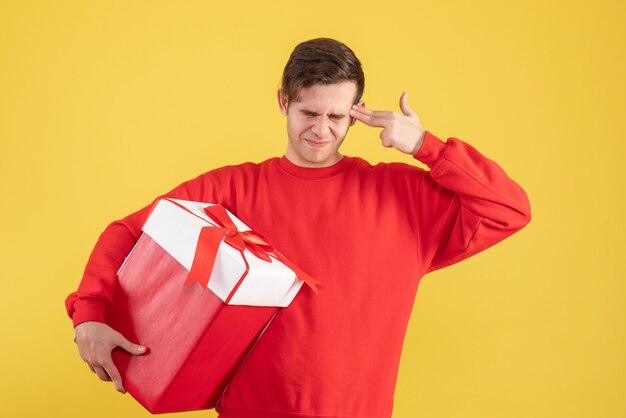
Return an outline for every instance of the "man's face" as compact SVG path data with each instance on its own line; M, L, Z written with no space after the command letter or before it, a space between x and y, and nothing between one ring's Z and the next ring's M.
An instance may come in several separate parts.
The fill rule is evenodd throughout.
M287 117L288 144L286 153L286 157L297 166L319 168L333 165L341 159L338 149L346 136L349 128L356 121L348 114L356 95L356 83L349 81L343 82L329 85L317 84L301 89L299 102L287 102L280 88L277 93L281 113ZM358 105L364 106L363 100Z

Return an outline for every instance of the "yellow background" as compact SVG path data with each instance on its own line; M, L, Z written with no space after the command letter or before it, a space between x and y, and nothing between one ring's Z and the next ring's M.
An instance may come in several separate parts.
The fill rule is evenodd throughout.
M1 290L0 415L8 417L60 416L67 417L150 416L129 395L123 396L96 378L79 358L62 301L77 286L93 244L107 223L148 203L157 195L211 168L246 161L258 161L284 153L286 142L285 119L279 114L275 94L287 57L298 42L321 36L333 37L350 45L362 62L366 76L365 101L373 109L399 111L398 100L403 89L425 128L444 139L453 135L466 141L497 162L529 193L533 218L525 229L489 250L459 264L425 277L420 287L404 347L395 400L394 417L626 417L626 368L625 167L623 118L625 113L625 9L621 1L470 1L304 2L26 1L0 2L0 174L2 197L0 224ZM381 146L377 130L359 124L352 129L341 151L374 161L412 161L411 157ZM216 416L205 410L187 416Z

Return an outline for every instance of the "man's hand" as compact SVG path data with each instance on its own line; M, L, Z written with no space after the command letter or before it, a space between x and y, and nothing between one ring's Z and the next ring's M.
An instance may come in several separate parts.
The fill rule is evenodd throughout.
M127 393L122 384L122 380L118 370L112 360L111 353L114 348L118 346L130 353L134 355L140 355L146 353L146 347L134 344L130 342L121 334L110 327L106 324L99 322L90 321L81 323L75 327L76 336L75 341L77 344L80 356L87 364L90 369L103 381L112 381L116 390L122 393Z
M380 135L382 141L382 145L386 147L393 147L402 152L412 155L418 152L423 142L425 133L416 114L409 106L407 100L408 93L404 91L400 98L400 107L403 114L386 111L375 111L362 106L354 105L350 111L350 115L369 126L384 128Z

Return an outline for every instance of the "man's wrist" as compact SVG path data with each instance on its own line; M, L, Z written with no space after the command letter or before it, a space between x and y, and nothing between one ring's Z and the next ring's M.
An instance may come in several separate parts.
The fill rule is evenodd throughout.
M422 130L417 142L414 148L411 153L411 155L415 155L418 153L422 146L423 145L426 131L424 130Z

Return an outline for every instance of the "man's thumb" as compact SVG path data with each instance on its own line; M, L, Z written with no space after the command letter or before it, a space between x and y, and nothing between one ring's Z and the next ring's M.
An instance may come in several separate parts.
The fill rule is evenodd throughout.
M405 116L416 116L415 112L412 110L408 104L408 92L404 91L400 98L400 107L402 111Z
M126 351L131 354L135 355L139 355L144 354L147 350L148 349L144 346L132 343L124 338L125 337L121 337L121 339L118 345Z

